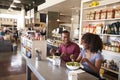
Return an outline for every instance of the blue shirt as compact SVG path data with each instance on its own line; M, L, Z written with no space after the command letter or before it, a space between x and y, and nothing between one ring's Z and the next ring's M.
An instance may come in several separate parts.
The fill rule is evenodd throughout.
M93 55L89 60L91 63L95 65L95 61L100 59L103 60L103 58L100 52L96 52L98 53L94 53L94 57ZM82 65L83 65L85 70L89 72L94 73L92 69L90 68L88 63L86 62L82 63ZM86 51L85 50L81 50L80 56L81 54L82 58L85 58L85 55Z

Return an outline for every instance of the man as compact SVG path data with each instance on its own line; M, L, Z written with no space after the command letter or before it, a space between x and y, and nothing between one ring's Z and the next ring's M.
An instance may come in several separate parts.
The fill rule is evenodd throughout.
M50 53L54 55L55 53L60 55L62 60L64 60L66 62L71 61L70 56L74 56L74 58L77 58L80 52L80 50L79 46L75 43L71 41L70 40L70 32L65 30L65 31L62 32L62 38L63 44L61 44L58 48L56 52L54 51L56 50L52 49L51 48Z

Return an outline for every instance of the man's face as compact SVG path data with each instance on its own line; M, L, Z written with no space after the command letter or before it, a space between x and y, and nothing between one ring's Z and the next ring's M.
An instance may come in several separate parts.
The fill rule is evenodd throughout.
M62 33L62 40L64 44L67 44L70 40L70 38L69 33Z

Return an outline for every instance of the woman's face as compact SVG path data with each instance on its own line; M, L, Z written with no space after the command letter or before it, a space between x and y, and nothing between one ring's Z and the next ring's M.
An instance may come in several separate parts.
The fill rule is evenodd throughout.
M81 40L81 44L82 44L84 49L89 49L89 45L87 43L86 44L84 40Z

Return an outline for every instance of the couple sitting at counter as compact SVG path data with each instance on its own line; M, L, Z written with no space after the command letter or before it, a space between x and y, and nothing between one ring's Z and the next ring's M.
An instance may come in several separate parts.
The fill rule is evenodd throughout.
M81 39L81 44L82 44L84 49L81 50L81 52L79 46L75 43L70 41L70 32L65 30L65 31L62 32L62 38L63 44L61 44L58 48L56 52L53 48L50 50L50 54L54 55L58 54L62 57L60 58L66 62L73 61L81 62L80 63L84 66L84 70L98 77L99 77L99 72L103 58L101 54L102 48L102 41L99 36L95 34L89 33L84 34Z

